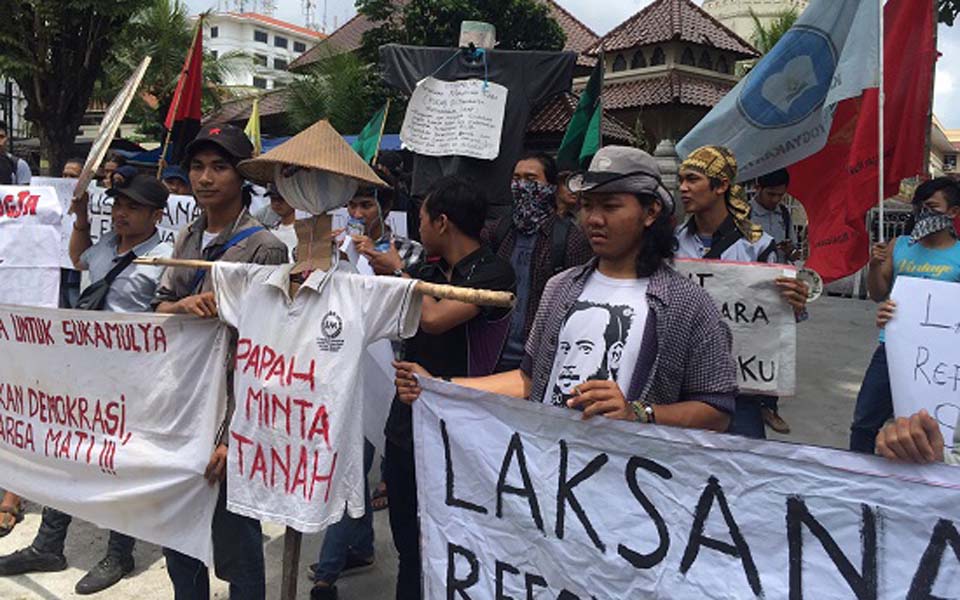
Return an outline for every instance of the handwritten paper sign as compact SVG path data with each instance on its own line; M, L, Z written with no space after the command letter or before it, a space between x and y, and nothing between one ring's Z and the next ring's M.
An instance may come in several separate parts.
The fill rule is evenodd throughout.
M960 468L946 465L916 467L835 450L753 440L728 435L596 418L585 423L576 411L482 393L436 380L423 380L424 394L414 403L415 452L425 599L432 600L455 598L670 599L811 598L927 598L956 596L960 564L957 545L960 538Z
M681 259L676 261L676 268L703 287L715 300L733 335L733 353L737 368L738 385L741 392L781 396L795 395L796 363L796 319L792 308L782 298L773 280L782 276L795 277L796 269L780 265L736 263L708 260L695 260Z
M939 422L945 445L953 447L955 430L960 422L960 313L956 310L960 303L960 284L910 277L897 277L890 297L897 302L895 317L886 327L885 346L895 414L906 418L924 408Z
M98 525L177 550L210 563L212 556L210 526L218 491L202 478L225 407L226 329L216 321L166 316L0 306L0 466L4 487L41 504L49 505Z
M401 140L405 147L415 153L435 157L457 155L489 160L495 160L499 153L508 89L502 85L475 79L462 80L449 82L427 77L418 84L410 98L400 134Z
M30 306L54 307L58 306L62 241L61 236L61 207L54 189L49 187L0 186L0 303Z

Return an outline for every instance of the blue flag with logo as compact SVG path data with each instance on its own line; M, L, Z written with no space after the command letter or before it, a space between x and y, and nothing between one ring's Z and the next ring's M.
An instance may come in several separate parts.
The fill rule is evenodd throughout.
M860 96L865 89L879 87L878 64L880 38L878 26L880 0L813 0L795 24L735 87L676 146L681 159L702 145L718 145L728 147L738 160L740 181L745 181L793 164L821 150L827 142L836 105L843 100Z

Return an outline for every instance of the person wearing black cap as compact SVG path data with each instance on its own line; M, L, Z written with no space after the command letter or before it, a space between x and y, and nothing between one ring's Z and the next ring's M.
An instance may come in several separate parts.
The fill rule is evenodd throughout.
M583 418L601 417L725 432L733 412L737 386L731 334L712 298L698 285L670 267L673 251L672 215L675 201L662 184L660 170L652 156L636 148L608 146L596 153L587 172L570 178L570 190L582 196L580 217L595 257L584 265L566 270L548 281L518 369L480 378L452 378L456 384L583 411ZM412 403L421 391L415 375L430 376L422 367L411 363L395 363L399 400Z
M240 161L253 156L253 146L243 131L233 126L206 126L186 148L186 165L196 202L203 208L203 214L178 234L173 253L174 258L266 264L282 264L288 262L288 248L249 214L250 195L236 166ZM234 405L231 368L228 372L227 395L227 413L205 474L211 485L220 484L220 493L212 524L215 569L217 576L229 582L231 599L265 598L265 576L260 522L227 511L225 482L228 431ZM179 267L166 269L153 302L157 312L213 317L218 314L211 281L206 270ZM171 549L163 549L176 598L209 599L209 578L203 562ZM231 355L235 351L236 333L231 334Z
M167 203L168 192L159 181L146 175L137 175L118 182L106 192L113 198L112 220L113 230L102 235L96 244L91 243L86 194L73 202L73 209L77 216L69 246L71 259L78 270L88 270L92 283L80 296L79 307L117 312L148 312L163 268L131 263L134 257L170 257L172 250L170 244L162 243L156 226L162 216ZM9 576L32 572L62 571L68 568L63 546L73 517L50 507L44 507L41 524L34 540L30 546L0 558L0 575ZM111 530L106 555L75 585L77 594L92 594L111 587L134 569L133 551L135 539Z
M164 185L172 195L191 195L190 183L187 174L180 166L172 165L164 168L161 174L161 179Z

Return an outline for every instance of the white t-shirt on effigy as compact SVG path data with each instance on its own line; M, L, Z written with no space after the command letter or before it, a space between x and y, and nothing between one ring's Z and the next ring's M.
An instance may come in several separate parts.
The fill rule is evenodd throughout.
M623 393L627 394L640 352L649 308L646 297L649 279L613 279L594 270L572 310L566 317L560 332L555 361L543 403L563 406L574 394L574 388L590 380L615 380Z
M302 532L317 532L342 519L345 510L352 519L364 515L363 422L360 374L361 357L368 345L377 340L407 338L417 333L420 317L420 296L414 293L415 280L385 277L367 277L339 272L314 271L291 300L288 295L289 275L294 265L268 266L217 262L211 271L221 320L239 330L234 380L236 405L230 428L227 468L228 509L238 514L284 524Z

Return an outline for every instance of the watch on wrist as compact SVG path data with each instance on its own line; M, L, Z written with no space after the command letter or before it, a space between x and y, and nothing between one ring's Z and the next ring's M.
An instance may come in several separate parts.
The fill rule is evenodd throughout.
M393 271L393 276L398 277L402 277L404 273L404 271L402 268L398 268Z

